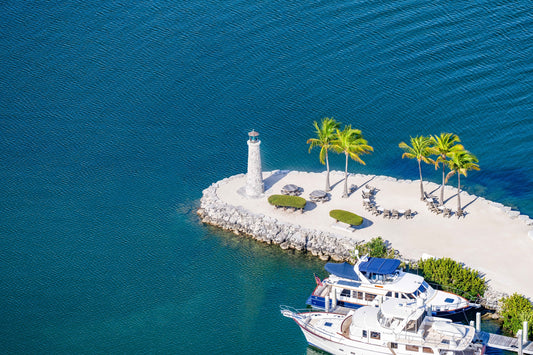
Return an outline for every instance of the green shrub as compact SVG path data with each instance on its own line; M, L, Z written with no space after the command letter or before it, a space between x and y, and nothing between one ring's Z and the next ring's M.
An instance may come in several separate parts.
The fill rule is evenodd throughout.
M370 239L372 240L368 242L363 244L357 245L354 251L352 251L352 257L357 260L357 255L360 256L367 255L367 253L370 257L387 258L391 259L395 258L396 251L392 248L388 247L386 242L380 237ZM355 250L357 250L357 254L356 255Z
M515 336L518 330L522 328L523 321L528 321L528 338L533 337L533 328L532 324L533 318L533 306L530 301L523 296L515 293L509 297L505 297L501 299L503 304L501 314L504 322L503 325L504 330L511 336Z
M487 287L484 277L481 277L478 271L462 266L461 264L449 258L445 258L439 259L432 258L419 261L417 267L424 277L426 281L436 283L442 286L443 290L458 294L470 300L476 300L478 295L482 297Z
M272 205L282 207L289 207L293 208L304 209L307 202L304 198L298 196L282 195L272 195L268 197L268 202Z
M352 225L357 226L362 224L363 220L363 218L353 213L347 211L341 210L331 210L329 214L331 217L338 221Z

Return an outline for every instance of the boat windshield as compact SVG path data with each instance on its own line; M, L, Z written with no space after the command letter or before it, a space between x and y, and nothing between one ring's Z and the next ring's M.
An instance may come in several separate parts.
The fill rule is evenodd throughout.
M421 294L425 293L430 286L428 285L426 281L424 281L420 286L414 293L414 295L418 297Z
M395 327L397 325L403 320L402 318L390 317L386 317L381 311L378 311L378 322L382 327L387 328Z

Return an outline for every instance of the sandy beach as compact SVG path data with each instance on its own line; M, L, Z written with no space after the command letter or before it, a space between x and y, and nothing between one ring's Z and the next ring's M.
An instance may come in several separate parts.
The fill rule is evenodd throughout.
M217 190L218 197L228 204L242 207L254 213L261 213L279 220L308 228L334 232L353 238L354 242L363 240L367 241L378 236L386 240L405 257L417 260L425 254L437 257L449 257L483 273L490 286L499 291L509 293L517 292L531 298L533 294L533 241L527 234L533 227L525 222L530 219L499 204L462 192L460 201L466 216L460 219L454 215L457 208L457 188L446 185L444 196L445 206L452 209L453 213L450 218L431 212L424 201L420 200L419 181L401 180L383 176L351 174L348 179L348 188L353 184L358 187L346 198L342 198L344 186L344 172L331 172L330 179L332 188L330 201L320 203L308 202L303 214L272 207L267 200L268 195L279 194L285 184L295 184L303 190L301 196L309 200L309 194L315 190L325 190L325 173L287 172L263 172L265 195L259 198L247 198L244 192L246 177L221 182ZM378 189L374 198L377 205L387 209L413 210L414 218L385 219L382 215L374 216L363 207L362 189L368 184ZM334 220L328 215L331 209L344 209L364 217L364 223L353 231L334 228ZM430 182L424 182L424 191L440 197L440 185Z

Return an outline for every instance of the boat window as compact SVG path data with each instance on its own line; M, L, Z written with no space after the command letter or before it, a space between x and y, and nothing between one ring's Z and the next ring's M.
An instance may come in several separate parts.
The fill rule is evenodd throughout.
M394 342L391 342L390 344L390 348L392 349L396 349L398 348L398 344Z
M357 299L362 300L363 298L363 292L358 291L357 294Z
M380 333L378 332L374 332L372 331L370 336L372 340L373 339L380 340Z
M387 292L386 296L388 297L392 297L393 295L394 294L390 291L388 292Z
M416 321L417 320L410 320L407 324L404 330L410 332L417 332Z
M415 296L418 297L420 293L419 290L416 290L414 293Z
M346 289L343 289L341 292L340 296L343 297L350 297L350 290Z
M408 345L406 345L406 350L416 352L418 352L418 348L419 350L418 346Z
M407 294L408 298L412 299L413 300L417 299L411 294Z
M375 294L367 293L365 293L365 300L368 301L373 301L376 296Z
M432 349L428 347L423 347L423 353L429 353L433 354L434 353Z
M426 286L425 288L424 283L422 283L418 289L419 292L420 290L420 293L424 293L426 290Z
M367 337L367 331L366 330L362 330L362 337L365 338Z
M396 291L395 296L395 298L399 298L399 295Z
M421 315L419 318L412 320L410 320L407 324L404 329L404 331L416 333L420 327L422 323L424 316L425 315Z
M406 295L402 293L401 296L402 299L407 299L407 296Z

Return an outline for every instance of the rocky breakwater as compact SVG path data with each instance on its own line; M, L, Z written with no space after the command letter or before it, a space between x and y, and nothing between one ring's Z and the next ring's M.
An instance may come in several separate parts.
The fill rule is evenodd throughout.
M203 223L219 227L237 234L243 234L262 242L270 244L277 244L283 249L293 249L310 253L319 257L323 260L346 261L350 260L350 251L355 248L356 242L351 238L333 233L308 229L296 224L281 222L272 217L253 213L240 206L233 206L221 201L217 194L217 188L229 180L238 178L242 178L243 174L230 177L214 183L203 191L200 207L197 212Z

